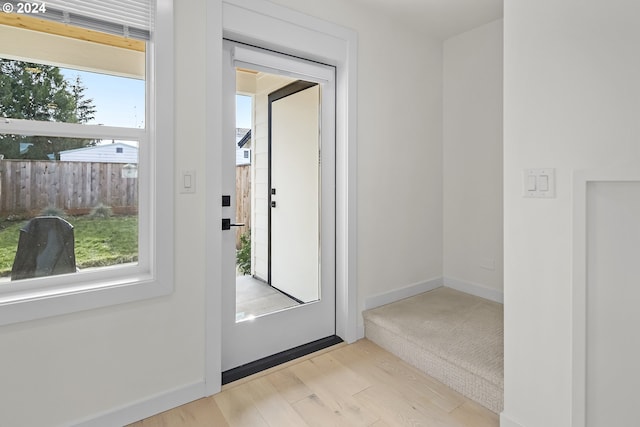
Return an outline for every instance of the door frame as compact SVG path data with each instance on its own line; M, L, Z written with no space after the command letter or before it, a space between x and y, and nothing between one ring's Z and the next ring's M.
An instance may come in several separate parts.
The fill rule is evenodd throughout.
M207 163L213 166L206 172L206 213L209 218L205 251L207 259L220 260L222 237L220 227L222 212L220 205L221 177L216 167L220 160L219 150L222 146L221 117L222 105L222 88L220 64L223 37L336 66L336 334L346 342L353 342L360 337L357 320L359 312L356 293L357 287L356 185L357 171L356 121L357 111L357 32L263 0L225 0L213 3L207 9L207 22L223 22L221 27L214 25L207 26L207 73L209 80L205 89L208 99L206 109L211 119L206 126L206 140L210 142L207 152ZM208 262L205 273L205 389L207 396L219 392L221 387L221 345L222 339L221 296L222 284L220 266L215 262Z

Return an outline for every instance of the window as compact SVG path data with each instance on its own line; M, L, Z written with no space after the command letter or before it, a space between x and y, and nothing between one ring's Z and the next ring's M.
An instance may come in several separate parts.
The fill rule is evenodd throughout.
M172 189L171 64L172 38L171 0L99 1L53 0L29 15L0 14L0 37L15 41L0 48L0 325L166 294L172 290L172 191L155 192L155 188ZM34 217L59 216L72 227L74 270L40 268L46 262L53 264L66 253L59 248L70 238L54 238L50 227L36 227ZM42 240L27 238L27 234L44 229ZM159 64L157 52L162 52L163 64Z

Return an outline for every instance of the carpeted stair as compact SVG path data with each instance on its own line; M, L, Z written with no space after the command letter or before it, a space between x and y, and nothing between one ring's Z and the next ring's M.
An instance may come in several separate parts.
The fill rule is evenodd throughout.
M501 304L444 287L364 312L365 337L465 396L498 413L503 410L503 353L503 308Z

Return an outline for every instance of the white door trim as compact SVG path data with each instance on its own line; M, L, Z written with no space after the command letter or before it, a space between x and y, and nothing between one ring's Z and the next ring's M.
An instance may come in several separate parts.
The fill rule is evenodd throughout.
M208 2L207 19L211 24L207 30L207 56L222 55L222 37L322 62L336 67L336 334L348 343L357 340L356 257L356 171L357 65L357 32L262 0L225 0ZM208 221L206 254L207 258L205 301L206 318L205 329L205 377L207 395L220 391L221 377L221 273L217 262L221 257L220 203L221 176L218 170L222 137L220 116L222 110L220 61L208 57L207 74L211 80L205 89L208 97L207 111L212 120L207 124L206 135L208 143L206 187L207 194L206 209ZM222 31L214 24L219 18L222 11Z
M587 170L577 170L573 172L572 247L573 252L572 263L572 288L571 292L572 304L572 336L571 351L572 379L571 402L571 427L585 427L587 422L587 296L588 275L587 252L587 193L589 183L606 182L640 182L640 175L635 169L618 168L612 169L602 168Z

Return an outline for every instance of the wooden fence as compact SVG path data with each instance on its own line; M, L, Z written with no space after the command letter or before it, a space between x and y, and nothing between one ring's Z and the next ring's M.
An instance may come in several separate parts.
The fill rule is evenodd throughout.
M251 169L250 165L238 165L236 168L236 218L232 218L232 222L235 220L246 225L245 227L236 227L236 248L240 249L240 236L244 233L249 230L251 222Z
M0 160L0 216L18 215L35 216L48 207L55 207L63 210L68 214L85 214L100 203L111 207L115 213L136 213L138 205L138 178L123 178L123 164L114 163L43 161ZM231 219L247 225L236 229L236 247L240 248L240 236L249 229L251 221L251 165L241 165L236 167L236 218Z
M47 207L55 207L63 210L69 214L85 214L101 203L111 207L115 213L136 213L138 205L138 178L125 178L122 171L125 164L115 163L104 163L44 161L0 160L0 215L7 216L12 214L34 216Z

